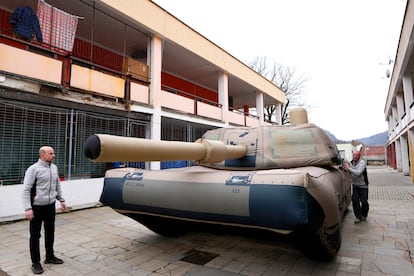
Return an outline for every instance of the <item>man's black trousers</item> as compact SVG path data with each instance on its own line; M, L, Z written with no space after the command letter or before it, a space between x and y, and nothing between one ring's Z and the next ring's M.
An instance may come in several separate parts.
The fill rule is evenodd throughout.
M41 234L42 221L44 228L45 241L46 259L54 256L53 246L54 246L55 219L56 212L55 203L49 205L43 206L32 206L34 217L30 222L30 250L32 263L40 263L40 250L39 246Z
M360 219L365 218L367 217L369 209L368 198L368 187L362 187L352 185L352 201L354 213L356 218Z

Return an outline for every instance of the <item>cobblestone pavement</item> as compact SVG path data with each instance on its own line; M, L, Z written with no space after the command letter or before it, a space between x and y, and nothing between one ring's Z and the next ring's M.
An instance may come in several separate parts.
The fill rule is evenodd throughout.
M45 271L44 275L152 275L186 275L193 276L216 275L401 275L414 275L414 268L410 253L414 248L414 186L409 177L402 175L387 167L375 167L368 170L370 181L370 211L368 221L360 224L353 224L354 219L351 206L345 219L342 231L342 246L336 258L330 262L317 262L306 257L297 250L289 240L277 237L254 237L237 233L211 231L190 233L176 238L168 238L157 235L140 224L106 207L94 208L59 214L57 218L57 223L55 247L56 255L64 259L65 263L61 265L43 265ZM31 275L28 247L28 221L18 221L0 225L0 268L4 271L1 275Z

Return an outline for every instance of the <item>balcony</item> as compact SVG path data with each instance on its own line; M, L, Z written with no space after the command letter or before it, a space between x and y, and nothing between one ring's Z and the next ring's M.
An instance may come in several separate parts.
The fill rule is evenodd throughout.
M50 44L23 40L18 38L13 34L9 21L11 13L16 7L16 2L7 0L0 7L0 57L2 61L0 65L0 74L4 76L0 81L1 86L8 87L34 93L40 93L42 85L52 87L58 92L73 91L80 94L89 95L138 106L143 105L150 106L150 93L161 93L161 107L171 111L220 122L227 122L233 125L246 126L259 126L259 117L237 110L224 110L218 102L218 92L212 88L207 88L206 84L190 83L193 89L187 89L188 85L178 72L166 78L167 73L162 72L160 91L150 91L150 69L147 64L148 48L150 37L133 26L121 21L107 11L98 10L80 1L63 2L57 1L47 1L61 6L69 12L77 10L88 10L84 14L91 16L79 21L78 30L75 37L72 51L68 51L54 47ZM110 39L106 31L118 32L118 28L124 30L122 37L115 41ZM98 21L108 23L104 27L96 28ZM20 66L23 64L31 64L28 66Z

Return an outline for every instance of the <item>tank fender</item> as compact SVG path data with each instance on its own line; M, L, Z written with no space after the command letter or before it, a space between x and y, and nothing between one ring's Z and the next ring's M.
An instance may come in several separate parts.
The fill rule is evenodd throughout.
M336 190L335 183L342 183L342 179L341 174L338 170L334 169L330 170L324 168L314 167L308 167L308 177L307 190L312 196L319 203L323 210L325 214L326 219L327 229L332 229L332 227L341 223L341 217L339 209L340 201L339 196L340 192ZM305 168L298 168L299 170Z

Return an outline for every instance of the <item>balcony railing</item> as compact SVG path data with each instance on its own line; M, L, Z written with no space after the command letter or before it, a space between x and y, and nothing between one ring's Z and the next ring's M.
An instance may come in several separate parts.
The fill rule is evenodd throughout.
M185 113L192 114L222 121L223 120L222 111L222 105L216 102L194 95L178 89L166 86L162 86L162 106L165 107L181 111ZM229 108L226 115L228 122L235 125L248 126L254 127L260 124L258 116L238 110L238 109Z
M101 95L110 98L148 104L149 92L148 83L137 80L126 74L91 62L67 55L27 42L20 41L16 39L2 36L0 40L0 70L5 73L39 81L44 84L69 88ZM220 121L223 121L222 106L218 103L174 88L163 86L162 95L162 106L174 110ZM230 124L249 126L259 126L259 120L257 116L235 110L228 110L226 117ZM23 64L31 64L31 66L20 66Z

